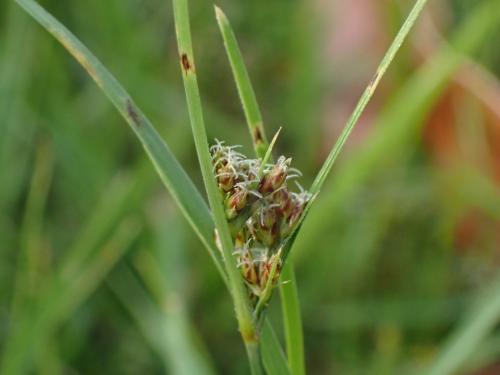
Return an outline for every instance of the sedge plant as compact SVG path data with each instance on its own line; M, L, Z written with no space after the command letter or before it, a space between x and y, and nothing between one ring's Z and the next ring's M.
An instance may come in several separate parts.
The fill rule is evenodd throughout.
M345 127L309 189L294 186L294 181L301 173L291 167L291 158L280 156L275 162L272 156L273 147L278 139L278 133L269 145L262 117L238 43L227 18L218 7L215 12L254 147L255 157L247 157L233 146L217 140L211 147L206 132L190 30L188 0L173 0L173 7L181 72L183 79L192 132L208 202L202 196L152 124L121 85L92 53L71 32L33 0L14 0L59 41L83 67L107 96L129 125L142 144L163 183L210 255L231 296L240 333L246 349L252 374L305 374L304 347L299 303L293 266L287 259L302 225L315 198L319 193L341 150L395 56L428 0L417 0L360 99ZM266 309L274 290L278 287L282 299L286 352L282 350L273 327L266 317Z

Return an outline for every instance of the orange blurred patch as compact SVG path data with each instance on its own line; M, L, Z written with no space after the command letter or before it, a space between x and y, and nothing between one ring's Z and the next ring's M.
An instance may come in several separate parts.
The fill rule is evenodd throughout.
M475 68L466 66L457 76L444 93L430 116L423 134L424 145L437 168L441 169L458 170L465 166L479 172L500 188L500 117L498 105L500 101L500 87L495 80L487 83L482 73ZM456 242L459 249L469 248L480 243L486 229L489 233L494 233L495 248L500 252L500 222L476 207L470 206L464 210L456 228ZM474 115L470 120L464 113L468 110L462 107L474 103ZM475 137L464 131L464 127L474 131ZM453 189L453 186L447 186L446 189ZM472 139L476 137L481 139Z

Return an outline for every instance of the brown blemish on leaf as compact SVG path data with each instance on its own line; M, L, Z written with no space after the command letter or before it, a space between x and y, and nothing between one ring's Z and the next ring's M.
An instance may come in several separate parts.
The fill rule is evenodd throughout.
M259 126L256 126L254 130L254 141L255 143L259 143L263 142L263 139L261 131Z
M181 56L181 61L182 67L185 73L187 74L189 71L194 70L192 65L186 53L183 53Z
M254 330L241 330L240 332L242 336L244 342L248 344L255 343L259 341L259 337Z
M371 81L370 80L370 85L368 86L373 87L375 85L379 77L380 73L378 70L374 75Z
M133 104L130 100L131 99L127 99L126 106L128 116L137 127L138 127L141 125L138 113L136 111Z

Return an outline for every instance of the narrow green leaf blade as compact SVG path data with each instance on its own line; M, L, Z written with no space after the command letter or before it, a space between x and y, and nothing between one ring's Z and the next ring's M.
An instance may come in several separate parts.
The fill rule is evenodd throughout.
M284 354L278 339L270 322L266 319L263 327L261 340L262 342L261 353L265 369L268 375L290 375L291 373Z
M274 136L270 143L266 152L261 161L261 165L259 169L258 174L258 175L260 179L263 175L264 170L266 165L268 161L272 160L272 152L275 144L280 133L282 129L282 127L281 126Z
M209 252L222 276L226 280L225 273L222 267L222 263L213 240L213 222L206 203L184 170L149 120L136 105L131 97L114 77L106 69L102 64L71 32L33 0L16 0L17 3L60 42L86 70L111 101L130 126L143 145L161 179L187 219Z
M295 275L293 268L292 260L288 260L284 265L281 277L280 295L281 295L284 324L288 361L292 375L304 375L306 372L305 367L304 344L301 313L299 300L296 285Z
M375 125L376 130L370 140L344 163L338 169L326 195L322 195L322 204L315 206L304 225L296 245L295 256L301 257L309 249L308 244L318 239L325 228L325 216L337 211L340 205L349 200L356 191L356 186L360 186L379 170L376 166L389 163L394 156L405 153L409 146L420 133L425 120L446 84L464 61L463 54L471 54L478 50L493 28L500 20L500 2L493 0L481 2L456 31L450 40L451 46L445 44L420 68L413 74L399 90L395 92L385 108L380 114Z
M315 197L320 191L340 152L373 95L378 85L413 26L428 0L417 0L411 11L382 60L377 69L375 74L363 93L341 134L338 139L317 175L309 191ZM312 200L307 206L294 233L290 236L290 240L284 245L292 247L298 231L302 225L301 225L308 215L312 202Z
M311 194L314 196L319 193L337 157L370 100L379 83L411 29L428 0L417 0L413 8L381 62L374 76L362 95L358 103L341 134L316 177L310 189ZM298 345L303 345L303 341L298 339L299 331L295 330L292 331L293 325L297 326L300 321L300 310L291 306L287 307L285 303L293 305L298 296L292 294L292 289L287 292L282 285L281 290L282 295L289 296L284 298L284 302L285 321L289 323L284 325L289 329L286 331L287 343L287 348L299 350ZM288 355L292 370L304 371L305 364L299 360L296 356L289 352ZM296 237L297 232L301 226L300 222L294 234L290 238L290 242L284 246L291 248ZM308 214L311 204L309 204L306 209L300 221L303 222ZM294 276L292 271L289 276Z
M373 95L378 85L413 26L428 0L417 0L414 6L379 65L371 81L366 88L352 114L342 132L319 172L311 187L310 191L313 195L319 192L337 157L362 114Z
M203 179L224 256L223 257L241 335L247 347L253 373L260 374L260 362L252 360L249 349L255 345L257 336L251 312L250 302L243 281L240 270L237 266L235 257L233 256L234 246L222 202L222 198L214 176L213 169L206 132L198 84L190 31L188 0L173 0L174 18L179 52L179 56L192 130Z
M263 158L268 148L268 143L264 129L261 112L243 58L234 33L227 18L221 9L215 6L216 17L223 39L226 51L231 67L243 108L245 116L250 132L257 157Z

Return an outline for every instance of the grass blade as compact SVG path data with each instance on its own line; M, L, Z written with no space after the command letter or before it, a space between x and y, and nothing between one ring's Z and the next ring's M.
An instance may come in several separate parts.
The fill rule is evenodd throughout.
M258 176L261 178L263 175L264 169L268 161L272 160L272 151L279 135L282 129L281 126L274 136L270 143L266 152L261 161L261 165L258 172Z
M347 123L338 139L317 175L309 191L313 196L313 200L320 191L337 157L374 93L381 79L387 70L418 17L428 0L417 0L411 11L379 65L374 76L363 93ZM312 201L306 207L304 212L293 234L291 235L289 241L283 245L291 248L304 221L308 216L311 206Z
M270 322L266 320L262 330L262 348L261 353L265 368L268 375L290 375L291 373L281 346Z
M464 365L461 369L465 369L464 373L472 373L476 372L496 363L500 355L500 336L496 334L486 340L475 352Z
M318 194L328 175L332 168L337 157L374 93L378 85L410 31L427 2L427 0L417 0L411 11L379 65L374 76L362 95L359 101L341 134L316 177L309 191L314 197ZM288 242L285 246L291 248L298 232L303 225L299 224ZM311 204L309 204L301 218L302 223L308 215ZM300 320L300 312L296 308L293 317ZM292 357L289 352L289 360L296 360L296 357ZM291 344L290 340L293 336L287 338L287 343ZM290 313L293 307L290 306ZM299 369L299 363L296 363ZM295 331L294 335L298 334Z
M223 258L226 268L240 332L245 343L249 357L252 373L257 374L261 373L260 359L258 357L258 339L247 294L240 271L233 256L234 247L222 202L221 196L212 171L212 162L205 127L198 85L190 32L188 4L186 0L173 0L174 14L180 62L193 134L194 139L205 186L223 251Z
M367 144L353 155L337 170L333 183L329 188L332 193L323 196L322 204L315 207L311 212L299 237L294 255L300 257L305 254L311 241L316 241L326 229L324 217L332 212L336 212L339 206L350 199L356 191L356 187L361 185L377 170L376 166L382 164L387 165L394 156L405 152L409 145L420 132L425 120L446 84L463 62L462 53L470 54L477 50L488 35L488 30L500 20L499 3L491 0L479 5L452 37L452 48L445 45L416 72L407 81L388 101L389 105L380 114L374 127L376 131Z
M245 64L234 33L227 18L221 9L215 6L215 11L217 20L223 39L226 51L231 67L238 91L243 108L248 127L251 135L255 152L258 157L263 158L268 148L268 143L264 129L261 112Z
M283 314L287 353L289 366L293 375L301 375L306 373L305 367L304 344L302 322L298 293L296 286L295 274L293 268L292 260L288 260L283 268L281 279L280 293L283 306L282 308Z
M316 177L309 191L313 194L317 194L320 190L327 176L331 170L335 161L351 132L361 116L374 93L378 85L394 58L428 0L417 0L414 6L379 65L371 81L365 90L341 134Z
M131 97L112 75L108 72L99 60L65 27L33 0L15 0L19 5L59 41L87 71L111 101L130 126L143 145L161 179L180 208L182 212L205 246L208 250L224 280L226 279L221 260L213 240L213 224L206 204L192 182L149 120L136 105Z

